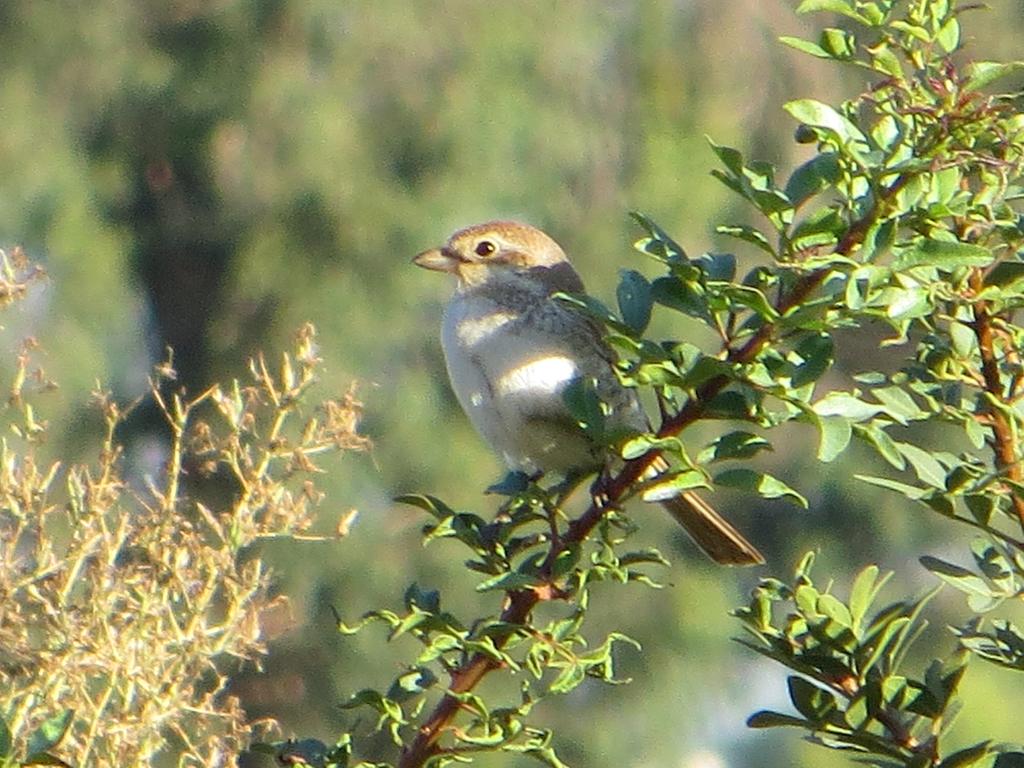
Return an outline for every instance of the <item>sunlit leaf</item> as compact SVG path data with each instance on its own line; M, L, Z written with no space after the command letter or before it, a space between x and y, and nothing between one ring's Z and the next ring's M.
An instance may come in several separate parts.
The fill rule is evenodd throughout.
M802 0L796 12L800 14L804 14L824 11L837 13L852 19L866 25L870 24L869 20L855 9L855 5L847 0Z
M822 416L817 421L820 437L817 455L818 459L825 463L831 462L845 451L852 437L852 427L849 419L842 416Z
M913 244L898 250L893 262L893 270L903 270L924 266L932 267L947 272L960 267L985 266L991 263L995 257L989 250L981 246L963 242L929 239L921 239Z
M976 90L981 89L1005 77L1024 71L1024 61L999 62L993 61L976 61L970 63L967 68L967 80L964 86L967 90Z
M788 102L783 106L794 118L807 125L825 129L836 135L843 142L854 142L867 143L864 135L854 123L842 115L831 106L814 99L801 99Z
M724 471L715 476L714 480L716 484L756 493L767 499L787 498L807 509L808 505L806 498L784 483L771 475L744 468L737 468Z

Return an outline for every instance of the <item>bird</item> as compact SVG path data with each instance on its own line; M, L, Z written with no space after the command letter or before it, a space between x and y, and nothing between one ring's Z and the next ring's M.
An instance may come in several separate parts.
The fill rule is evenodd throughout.
M454 276L456 288L444 311L441 327L441 344L452 389L472 425L510 470L535 477L550 473L570 477L601 471L611 459L608 447L597 443L573 416L565 399L566 389L578 381L589 381L606 408L605 429L636 433L648 431L650 425L635 389L625 386L615 373L615 356L597 322L557 297L558 293L585 294L584 283L559 244L542 230L518 221L496 220L459 229L441 246L421 252L412 259L416 266ZM703 552L716 562L727 566L764 564L763 554L698 494L687 491L660 502ZM670 469L666 459L657 457L646 479L652 479Z

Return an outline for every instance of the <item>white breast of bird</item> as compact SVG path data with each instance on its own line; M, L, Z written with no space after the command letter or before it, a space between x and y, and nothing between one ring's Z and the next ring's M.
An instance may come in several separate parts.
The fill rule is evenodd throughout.
M484 296L462 294L453 298L445 313L442 331L442 342L449 374L456 395L475 428L510 468L531 474L541 471L563 472L588 465L594 461L593 448L573 424L563 399L564 388L582 374L565 336L539 329L535 324L525 333L518 313L496 305Z

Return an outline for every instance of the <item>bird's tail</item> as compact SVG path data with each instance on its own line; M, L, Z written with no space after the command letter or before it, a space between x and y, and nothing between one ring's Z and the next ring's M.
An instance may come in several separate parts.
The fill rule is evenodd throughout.
M685 530L698 547L717 563L725 565L757 565L766 562L762 553L712 507L695 493L688 491L660 503ZM669 467L660 460L653 467L659 474Z

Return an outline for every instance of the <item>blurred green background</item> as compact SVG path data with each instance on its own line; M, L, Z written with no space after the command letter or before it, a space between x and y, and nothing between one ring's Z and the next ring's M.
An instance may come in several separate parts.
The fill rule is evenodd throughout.
M242 373L250 353L282 349L303 320L317 325L326 362L322 394L340 393L356 380L368 408L364 428L377 444L372 454L343 457L325 480L324 530L351 506L361 511L350 537L334 543L277 544L266 549L283 591L295 601L295 626L274 639L263 671L244 670L232 685L253 716L277 716L287 733L331 739L351 717L336 705L362 686L386 686L409 646L386 647L379 632L338 638L330 608L351 619L372 608L398 605L408 582L443 588L447 605L466 617L494 602L459 590L462 553L447 543L420 548L418 515L389 501L396 494L417 489L483 512L494 505L480 490L502 473L462 416L447 386L436 330L451 285L410 265L411 256L467 224L498 217L519 218L544 228L563 244L598 297L610 298L620 267L649 268L629 244L638 236L626 211L642 209L692 252L734 247L713 235L714 224L746 215L707 172L715 164L705 136L790 169L800 157L781 103L803 95L836 102L857 92L863 81L779 45L778 34L817 35L784 1L671 0L489 3L470 0L255 0L251 2L96 0L74 3L7 0L0 4L0 245L22 244L53 280L5 318L12 339L31 334L41 340L45 369L63 388L43 403L57 450L87 459L95 450L87 394L97 379L128 400L143 392L148 368L170 344L183 382L192 389ZM846 758L821 752L788 734L748 731L743 720L757 708L787 708L782 673L726 639L739 630L726 612L743 600L759 573L715 570L655 511L638 510L643 543L657 544L674 562L664 591L603 587L595 596L594 633L616 627L642 642L644 653L622 650L619 671L634 684L612 689L591 685L542 707L538 716L556 725L560 755L573 765L702 768L846 765ZM786 575L802 551L819 546L826 568L847 576L869 561L898 570L893 595L932 584L915 559L921 549L958 559L964 539L928 514L849 481L850 463L872 461L865 452L829 466L813 464L812 434L786 434L764 465L811 498L810 512L718 493L715 499L768 553L770 573ZM967 20L968 55L979 58L1021 57L1024 5L998 2ZM962 719L959 738L1018 738L1023 692L1002 690L999 707L977 707ZM124 433L139 473L158 466L160 451L155 415L143 409ZM942 653L954 645L941 624L958 616L959 598L945 595L927 639ZM653 334L711 341L677 316L656 318ZM843 386L844 363L876 348L877 337L851 336L831 384ZM996 676L976 662L964 693L995 696Z

